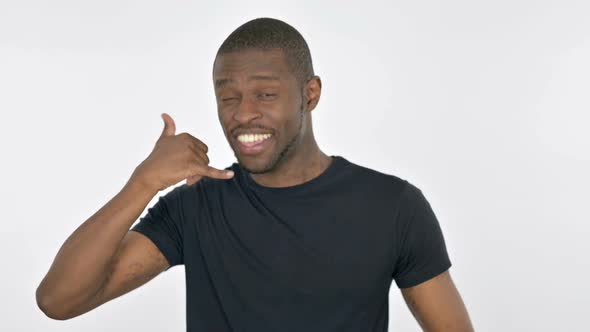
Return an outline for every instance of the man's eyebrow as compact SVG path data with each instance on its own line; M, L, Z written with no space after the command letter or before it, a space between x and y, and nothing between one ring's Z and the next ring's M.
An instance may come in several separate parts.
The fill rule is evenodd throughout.
M249 82L253 80L272 81L280 81L280 77L279 76L267 75L253 75L249 77L247 81ZM217 89L228 83L235 83L235 80L227 78L225 78L221 79L215 80L214 87L215 85L215 89Z

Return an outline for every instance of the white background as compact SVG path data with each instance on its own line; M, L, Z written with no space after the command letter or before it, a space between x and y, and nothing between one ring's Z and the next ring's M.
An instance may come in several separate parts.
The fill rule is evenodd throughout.
M286 2L256 1L207 3L192 1L0 1L0 11L1 200L2 216L0 235L2 273L0 277L0 331L185 331L185 267L175 267L139 288L88 313L68 321L55 321L44 316L35 303L35 290L64 240L81 224L120 190L136 166L149 154L164 125L159 113L167 112L175 119L178 133L186 131L207 143L212 166L227 167L235 160L218 122L211 78L213 58L223 39L242 23L262 15L282 19L299 30L310 45L316 73L323 79L321 102L313 112L314 131L321 150L331 155L342 155L352 162L407 179L423 190L440 220L452 263L451 274L465 302L477 331L586 331L590 297L588 206L590 202L590 115L590 4L586 1L457 1L299 1ZM390 331L420 331L394 283L390 293Z

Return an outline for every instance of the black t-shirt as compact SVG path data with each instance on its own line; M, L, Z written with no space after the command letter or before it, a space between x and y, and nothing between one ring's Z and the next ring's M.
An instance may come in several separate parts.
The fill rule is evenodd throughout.
M430 205L420 190L406 180L355 164L340 156L332 156L333 161L322 174L302 184L278 188L259 185L237 162L226 168L236 173L229 181L205 177L193 185L183 184L163 195L132 229L146 235L162 252L172 266L185 265L187 331L192 332L296 332L378 332L387 331L389 290L393 279L399 288L417 285L449 269L451 265L440 226Z

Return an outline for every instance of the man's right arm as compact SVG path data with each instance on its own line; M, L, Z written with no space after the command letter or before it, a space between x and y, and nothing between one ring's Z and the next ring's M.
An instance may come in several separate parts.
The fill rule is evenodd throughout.
M78 316L145 283L169 267L170 263L154 243L140 232L130 231L130 227L138 218L147 205L156 194L182 180L187 178L187 185L192 185L205 176L220 179L231 179L234 173L209 166L208 147L200 140L186 132L176 135L174 121L167 113L162 113L164 128L151 153L136 169L122 190L71 234L59 250L48 272L38 287L36 293L36 301L41 310L51 318L63 320Z
M125 185L122 190L71 234L59 250L48 272L37 288L36 297L38 306L48 317L63 320L78 316L145 283L170 266L165 257L148 238L137 232L129 231L130 227L138 218L147 205L159 190L146 185L132 177Z

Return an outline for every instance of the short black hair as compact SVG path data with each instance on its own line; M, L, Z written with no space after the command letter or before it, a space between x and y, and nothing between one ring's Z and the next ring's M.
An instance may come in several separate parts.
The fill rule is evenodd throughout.
M236 29L224 40L216 54L216 58L220 55L231 52L249 49L281 49L285 57L287 63L301 87L314 75L313 66L310 52L307 43L301 34L292 26L283 21L277 19L265 17L261 17L249 21L243 24Z

